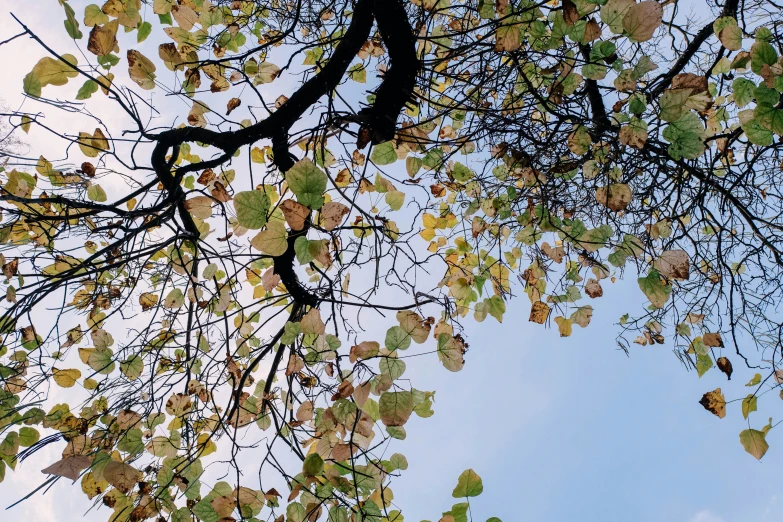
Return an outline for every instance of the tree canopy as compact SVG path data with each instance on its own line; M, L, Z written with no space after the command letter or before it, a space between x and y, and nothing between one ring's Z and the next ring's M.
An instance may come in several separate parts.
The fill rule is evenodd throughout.
M637 345L667 344L698 377L723 373L728 381L700 398L704 408L718 417L743 414L749 427L738 435L743 449L760 460L767 452L772 409L781 390L783 270L783 31L781 6L771 0L708 0L695 19L680 0L269 0L58 0L54 2L72 45L56 49L34 20L17 20L20 32L0 44L8 52L25 40L40 50L19 88L27 95L24 107L4 113L10 136L47 135L46 150L7 153L0 176L0 258L6 291L0 322L0 477L47 443L62 446L62 459L45 468L44 486L59 479L78 481L87 497L108 507L109 520L403 521L388 483L409 466L393 439L405 439L408 418L432 416L434 394L404 377L407 365L434 362L455 373L468 362L467 321L503 321L509 298L530 299L529 322L552 326L565 338L600 312L604 287L624 278L638 280L638 299L618 321L617 344L631 356ZM454 498L474 497L484 490L479 475L468 469L458 479ZM468 521L468 503L459 502L441 516L443 522ZM739 367L754 374L749 383L730 379Z

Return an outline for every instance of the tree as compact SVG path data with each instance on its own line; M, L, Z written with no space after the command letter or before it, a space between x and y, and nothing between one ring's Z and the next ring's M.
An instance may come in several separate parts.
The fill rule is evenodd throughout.
M710 8L715 18L698 27L682 17L677 2L618 0L551 3L474 0L282 0L266 3L244 0L109 0L101 5L62 0L65 30L82 55L59 51L23 20L11 46L32 39L46 55L33 65L22 86L31 103L74 114L75 129L50 127L41 113L11 112L10 126L51 135L52 148L39 157L11 162L3 172L2 265L7 284L0 377L4 380L0 474L43 444L59 442L64 456L43 471L55 479L80 480L83 492L113 509L110 520L265 518L293 520L400 520L390 505L389 479L408 466L403 455L379 456L391 439L405 438L408 418L431 416L433 395L402 379L410 354L433 352L447 370L460 371L466 360L461 318L503 320L506 300L521 287L531 300L530 322L557 325L561 337L589 324L594 309L583 298L600 299L603 286L630 271L650 305L637 317L623 316L618 343L629 353L628 333L642 346L672 340L679 358L702 375L716 364L730 379L733 360L759 369L741 409L747 418L762 395L779 387L781 231L780 188L783 77L779 9L774 3L730 1ZM769 426L740 433L743 447L758 459L765 455ZM454 498L476 496L484 487L470 469L459 478ZM720 388L703 395L702 406L723 418L727 401ZM442 519L466 520L467 504L456 504ZM378 331L381 314L395 314L392 327ZM72 96L73 102L44 98L54 91ZM115 119L88 110L110 105ZM247 454L260 457L248 475Z

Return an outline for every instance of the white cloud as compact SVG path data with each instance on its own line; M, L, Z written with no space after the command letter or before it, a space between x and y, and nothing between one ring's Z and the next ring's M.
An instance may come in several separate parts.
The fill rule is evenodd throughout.
M724 519L714 514L708 510L702 510L690 518L689 522L724 522Z

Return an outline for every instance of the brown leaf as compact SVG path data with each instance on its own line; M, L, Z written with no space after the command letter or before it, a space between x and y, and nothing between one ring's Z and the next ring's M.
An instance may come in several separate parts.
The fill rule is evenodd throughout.
M365 341L351 347L349 355L349 359L351 363L355 363L358 359L367 359L375 356L378 354L380 347L379 343L374 341Z
M227 107L226 116L230 115L230 113L240 106L242 101L238 98L231 98L227 103Z
M104 479L123 493L128 493L142 479L142 473L133 467L125 463L113 460L109 460L103 471Z
M549 316L550 310L549 306L545 303L541 301L535 301L532 305L529 321L534 322L540 324L544 324Z
M308 400L302 403L297 410L296 415L296 419L300 421L308 421L314 419L314 407L313 402Z
M78 455L63 459L43 469L41 473L60 476L76 481L79 477L81 470L88 468L91 464L91 460L89 457L82 455Z
M663 9L662 5L656 0L647 0L631 6L625 13L623 20L623 28L635 42L643 42L651 39L655 31L662 24Z
M299 231L303 229L306 221L310 215L310 209L304 205L293 200L289 199L284 201L279 205L284 215L286 221L293 231Z
M588 20L586 25L583 40L584 38L585 43L590 42L599 38L602 32L599 24L592 18Z
M104 56L114 51L117 46L116 34L118 29L118 20L114 20L101 26L95 25L90 32L87 49L94 54L98 56Z
M3 273L7 279L9 279L16 275L18 271L18 266L19 262L18 258L16 258L3 265L2 269Z
M567 25L572 26L579 20L580 16L576 6L572 0L563 0L562 5L563 9L563 13L564 19Z
M323 226L327 231L331 231L341 224L342 220L349 212L349 208L344 204L337 202L328 202L321 208L321 215L323 219Z
M691 95L703 92L708 92L708 81L706 76L697 75L692 73L683 73L675 76L672 80L671 89L683 89L687 88L692 89Z
M555 262L559 264L561 263L565 254L565 248L562 246L551 247L547 242L543 242L541 247L542 252Z
M599 203L616 212L624 210L630 204L632 197L632 193L630 188L627 184L621 183L616 183L596 189L596 199Z
M587 282L585 286L585 293L591 298L597 298L603 296L603 290L600 284L597 280L590 278Z
M267 292L271 291L281 282L281 277L274 272L274 268L272 267L262 274L261 281L264 288Z
M733 372L733 368L731 363L729 359L725 357L721 357L717 359L717 366L721 372L727 375L729 381Z
M333 401L346 398L352 395L354 391L353 385L348 381L344 380L339 385L336 393L332 397Z
M684 250L670 250L662 253L660 257L653 262L653 267L669 279L685 280L689 279L690 263L688 255Z
M706 346L711 347L724 347L724 345L720 333L705 333L703 336L703 341Z
M224 185L219 182L214 182L214 188L210 191L213 197L220 202L224 203L230 201L232 198L230 194L226 190Z
M212 169L205 169L200 175L196 181L200 184L206 186L216 179L216 175Z
M726 414L726 403L724 395L722 393L720 388L718 388L713 391L705 393L699 403L706 409L720 418L724 418Z

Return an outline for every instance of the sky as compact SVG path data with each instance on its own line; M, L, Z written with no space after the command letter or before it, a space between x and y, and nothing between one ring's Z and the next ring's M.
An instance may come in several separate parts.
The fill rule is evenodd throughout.
M406 455L411 466L391 486L407 521L436 520L457 500L450 497L459 473L471 467L483 478L484 494L470 502L475 522L494 516L506 522L569 522L575 520L605 522L767 522L783 520L783 500L778 469L783 443L777 429L769 434L770 451L760 463L743 451L737 433L746 427L738 412L740 404L730 404L727 418L719 419L697 404L704 392L722 386L725 375L713 370L699 380L694 372L687 372L671 352L671 344L642 347L634 344L628 357L615 344L619 316L639 305L639 293L633 278L624 283L606 284L589 329L575 329L571 338L561 339L556 329L545 329L527 321L529 304L523 295L510 303L501 326L491 317L480 323L465 321L469 350L462 373L449 373L433 357L422 363L410 364L407 375L419 390L436 390L435 415L429 419L413 418L407 426L408 440L396 443L393 449ZM47 494L32 498L9 510L8 518L62 522L105 519L106 510L84 516L90 505L79 489L60 480ZM0 39L18 32L9 10L56 42L63 34L59 6L53 18L41 6L57 7L55 0L0 1ZM42 53L30 42L16 42L2 52L3 80L0 95L13 108L21 101L21 80ZM59 449L46 447L7 475L0 487L0 507L8 506L36 487L43 477L38 471L58 458ZM754 373L735 364L735 379L746 382Z

